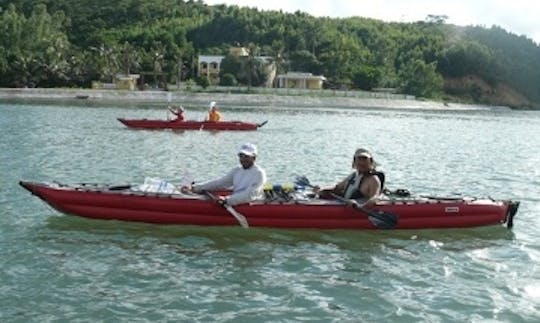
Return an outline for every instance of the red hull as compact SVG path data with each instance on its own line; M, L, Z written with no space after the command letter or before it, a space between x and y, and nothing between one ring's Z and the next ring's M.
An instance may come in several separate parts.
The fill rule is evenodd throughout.
M175 194L163 194L136 192L128 189L120 190L103 186L72 186L42 183L20 182L20 185L62 213L97 219L117 220L166 224L176 224L210 226L238 226L238 222L223 208L203 196L187 196ZM423 199L381 201L374 209L399 215L396 229L457 228L484 226L505 223L511 226L513 217L517 211L520 202L466 199L452 200ZM251 227L294 228L337 229L376 229L363 212L342 205L335 201L317 200L278 203L258 202L234 208L245 216Z
M241 131L256 130L267 122L259 124L237 121L222 121L218 122L202 121L195 121L189 120L185 121L165 120L134 119L128 119L118 118L118 120L129 128L146 129L151 129L155 130L160 129L187 130L237 130Z

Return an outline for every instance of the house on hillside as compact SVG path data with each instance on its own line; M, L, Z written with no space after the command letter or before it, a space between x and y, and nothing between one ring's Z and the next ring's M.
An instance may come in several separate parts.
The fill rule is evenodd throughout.
M326 79L324 76L316 76L311 73L292 72L288 72L285 74L281 74L277 76L277 87L282 88L312 89L323 89L323 84Z
M219 76L222 60L226 57L219 55L198 55L198 62L197 77L206 76L212 85L219 84ZM256 58L264 63L267 68L268 74L268 78L266 86L271 88L276 76L276 67L271 56L256 56ZM247 49L243 47L230 47L229 53L238 57L246 57L249 55Z
M202 55L198 55L198 76L206 76L211 84L219 84L219 75L221 62L225 56Z

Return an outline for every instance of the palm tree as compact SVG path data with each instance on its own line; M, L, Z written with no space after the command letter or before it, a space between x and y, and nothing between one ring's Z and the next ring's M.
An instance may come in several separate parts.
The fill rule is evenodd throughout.
M98 55L94 58L96 62L98 73L102 81L112 81L114 77L118 70L119 62L117 53L116 46L108 47L102 44L98 47L90 47L90 50L97 52Z
M255 72L256 60L259 53L259 47L257 46L253 43L249 43L248 46L248 58L247 62L248 72L247 74L248 78L248 91L252 90L251 89L252 83L252 77Z
M131 67L138 68L140 67L140 56L136 49L127 41L119 47L119 62L121 70L123 70L126 76L130 75Z
M153 68L154 86L158 87L159 83L158 82L158 74L161 74L162 70L162 64L165 54L165 49L161 42L155 42L152 50L151 51L152 64Z

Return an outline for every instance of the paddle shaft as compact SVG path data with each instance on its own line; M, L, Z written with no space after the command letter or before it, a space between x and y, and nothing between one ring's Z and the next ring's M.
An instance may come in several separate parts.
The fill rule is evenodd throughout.
M169 109L171 104L172 98L172 93L168 92L167 95L167 107L166 114L167 120L170 120L169 115L170 111Z
M353 206L353 208L357 209L367 214L368 218L372 224L378 228L383 229L393 229L397 225L398 217L393 214L385 212L379 212L379 213L369 210L358 204ZM342 197L336 194L332 193L331 194L334 198L344 203L348 203L348 199Z
M238 212L231 206L226 203L219 203L219 198L215 196L215 195L208 191L204 191L205 196L206 195L215 202L219 204L227 210L230 214L234 216L240 225L244 228L249 228L249 225L246 218L241 214Z
M386 212L375 212L358 205L357 209L363 212L368 215L368 220L376 227L380 229L393 229L397 224L398 220L398 216L394 214ZM308 187L315 188L305 176L301 176L303 177L298 177L300 184ZM348 203L348 200L334 193L330 193L332 197L342 202Z
M353 205L353 207L362 211L369 215L377 217L379 215L374 212L365 208L359 204L355 204L357 205ZM347 199L334 193L330 193L331 196L335 198L335 199L344 203L348 203L349 201L349 199Z

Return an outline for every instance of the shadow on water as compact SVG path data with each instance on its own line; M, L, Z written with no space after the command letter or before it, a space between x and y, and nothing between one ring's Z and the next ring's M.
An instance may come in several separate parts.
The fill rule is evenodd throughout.
M72 216L53 216L46 220L47 228L58 233L65 232L78 233L74 236L80 236L82 232L87 238L92 240L99 236L99 241L106 235L108 240L115 240L156 239L164 243L175 243L175 241L190 238L200 239L211 241L216 247L225 248L257 243L295 246L301 244L332 244L344 249L355 250L363 250L381 247L383 245L399 248L416 243L428 243L435 242L443 245L447 248L477 248L515 239L514 233L501 226L494 226L478 228L450 229L441 229L370 231L337 230L290 229L254 228L244 229L240 227L213 227L172 225L161 225L110 220L99 220L89 219Z

